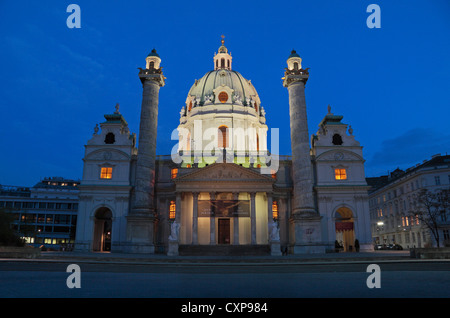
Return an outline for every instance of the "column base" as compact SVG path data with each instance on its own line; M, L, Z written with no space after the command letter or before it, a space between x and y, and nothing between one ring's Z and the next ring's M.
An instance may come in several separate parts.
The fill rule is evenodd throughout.
M168 250L167 255L170 256L178 256L179 254L179 245L178 241L175 241L169 240L168 246Z
M92 242L86 241L75 241L74 247L74 251L81 252L91 252L92 250Z
M269 241L270 249L271 256L281 256L282 254L281 250L281 246L280 241Z
M145 213L147 214L132 214L127 216L127 241L124 249L129 253L148 253L153 254L155 250L154 243L154 215Z
M309 214L296 215L294 214L290 221L290 231L291 235L290 240L290 252L294 254L325 253L327 244L322 241L321 228L321 216L316 213L307 213Z

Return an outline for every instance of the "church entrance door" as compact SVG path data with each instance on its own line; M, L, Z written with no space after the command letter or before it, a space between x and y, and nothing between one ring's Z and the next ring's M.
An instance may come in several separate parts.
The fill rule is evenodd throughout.
M341 207L336 211L335 224L336 236L336 240L344 252L350 252L355 251L355 238L353 214L349 208L345 207Z
M218 219L218 244L230 244L230 219Z
M102 252L111 251L111 241L112 219L112 212L107 208L100 208L95 214L94 232L93 247L93 251Z

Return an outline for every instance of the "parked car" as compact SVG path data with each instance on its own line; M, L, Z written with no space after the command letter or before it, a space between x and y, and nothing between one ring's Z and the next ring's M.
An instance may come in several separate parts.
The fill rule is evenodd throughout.
M391 250L403 250L402 246L397 244L389 244L387 248Z
M384 244L376 244L374 248L376 250L384 250L386 249L386 245Z

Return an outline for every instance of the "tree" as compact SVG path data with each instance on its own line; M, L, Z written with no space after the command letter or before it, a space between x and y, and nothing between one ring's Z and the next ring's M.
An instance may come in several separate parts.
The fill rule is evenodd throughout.
M4 209L0 208L0 245L13 246L24 246L24 241L15 233L11 227L11 224L13 220L13 216Z
M450 204L450 189L444 189L434 192L432 192L426 189L422 189L419 193L417 199L418 199L419 207L417 211L413 212L412 217L418 218L420 222L426 225L432 234L436 241L438 249L440 246L440 241L439 230L442 225L442 223L447 221L447 214L449 210Z

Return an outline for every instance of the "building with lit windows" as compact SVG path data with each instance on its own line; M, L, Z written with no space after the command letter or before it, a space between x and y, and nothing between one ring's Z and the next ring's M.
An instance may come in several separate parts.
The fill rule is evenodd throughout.
M429 228L418 219L416 212L421 208L418 199L418 195L422 188L434 192L444 189L450 189L450 156L437 154L430 159L409 168L404 171L398 168L386 176L367 178L367 182L372 186L369 192L369 201L372 233L374 244L386 245L395 244L404 248L425 247L436 246L436 241ZM444 211L437 219L440 242L440 246L450 245L450 211Z
M21 187L0 185L0 207L14 216L14 220L12 226L15 231L24 239L27 244L56 250L69 248L74 244L76 228L78 205L78 187L79 181L71 180L58 177L45 178L32 187Z
M300 56L294 51L289 56L282 83L288 89L289 105L278 105L290 109L292 156L279 156L268 149L269 112L275 110L274 105L264 106L252 82L233 69L231 56L223 41L213 58L212 69L193 84L182 104L178 125L174 122L175 135L179 137L173 154L156 155L156 136L160 87L165 86L165 78L160 67L161 59L154 49L146 59L146 67L140 69L139 75L143 88L139 135L131 133L118 105L114 113L105 115L105 121L95 127L94 132L85 147L83 176L79 188L79 206L75 249L86 251L111 251L135 253L165 253L172 255L232 253L243 254L319 253L335 250L336 242L346 251L354 251L356 241L361 251L372 250L368 201L368 188L365 178L362 148L353 135L351 127L341 121L343 116L332 114L330 106L315 135L309 136L306 118L305 85L309 75L308 69L302 69Z

